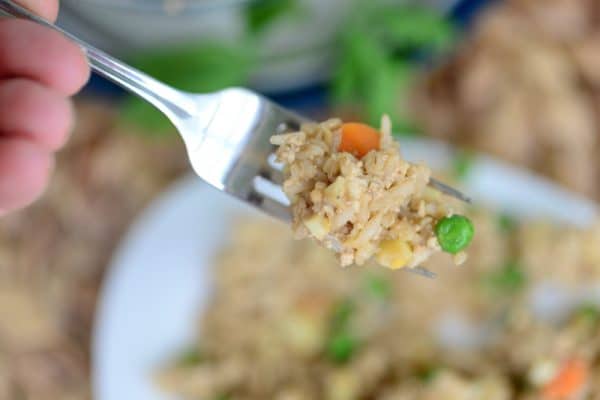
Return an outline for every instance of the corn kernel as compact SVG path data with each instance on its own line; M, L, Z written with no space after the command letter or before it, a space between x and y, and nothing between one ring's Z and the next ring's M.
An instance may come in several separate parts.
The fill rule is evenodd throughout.
M413 256L413 252L410 245L406 241L399 239L393 240L383 241L380 246L380 249L376 256L377 262L383 266L393 269L399 269L407 266Z
M331 228L329 220L326 218L317 214L316 214L305 220L304 219L304 224L312 235L317 239L320 240L324 239L329 232Z

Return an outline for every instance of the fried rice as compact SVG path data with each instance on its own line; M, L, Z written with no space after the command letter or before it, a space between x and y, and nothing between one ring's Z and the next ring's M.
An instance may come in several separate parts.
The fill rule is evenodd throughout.
M436 224L443 218L454 214L452 201L447 197L435 192L427 186L432 172L427 166L407 162L401 157L398 143L392 139L390 119L384 115L382 120L379 148L370 151L361 158L349 152L339 150L342 133L342 120L332 119L319 124L304 124L298 132L277 135L271 138L271 142L279 147L276 153L278 160L284 164L285 181L282 188L292 203L293 231L297 238L311 237L327 248L332 249L337 253L342 267L354 264L362 265L374 256L380 264L393 269L419 266L433 254L441 250L435 231ZM463 251L453 257L457 264L463 263L467 255Z
M595 400L600 394L597 377L600 372L600 307L578 303L558 320L544 319L532 311L529 305L531 292L552 270L552 278L570 283L574 289L600 278L600 249L597 245L597 228L579 229L545 223L506 224L506 219L490 212L474 212L470 214L478 231L465 266L460 268L440 268L437 280L431 280L378 268L369 261L364 268L352 268L342 271L326 267L337 263L332 252L307 240L295 240L285 225L265 220L245 220L236 225L230 242L215 263L215 296L202 314L201 329L196 344L158 374L158 383L165 390L186 399L275 399L279 400L338 399L462 399L551 399L542 395L565 363L573 358L586 365L587 380L577 393ZM448 317L458 312L485 333L485 339L468 344L447 339ZM535 256L551 247L563 256L550 263L542 275ZM450 259L436 253L424 265L430 268L450 266ZM566 242L556 241L563 234L573 238ZM468 333L459 330L460 339Z

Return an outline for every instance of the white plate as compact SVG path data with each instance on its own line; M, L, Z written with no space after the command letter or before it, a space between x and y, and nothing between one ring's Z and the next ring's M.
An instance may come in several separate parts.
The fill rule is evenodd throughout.
M95 327L93 349L93 381L95 400L166 400L172 398L158 391L152 382L152 375L162 363L192 340L196 332L199 313L210 291L210 266L215 253L223 243L232 220L239 214L256 213L249 207L205 185L197 177L187 177L177 184L154 203L137 221L115 255L101 295ZM585 225L596 213L595 206L579 197L566 193L544 180L484 157L478 157L463 189L478 202L486 203L514 214L527 217L545 217ZM452 159L452 152L445 146L435 142L419 140L403 140L403 152L408 159L425 162L437 168L448 166Z

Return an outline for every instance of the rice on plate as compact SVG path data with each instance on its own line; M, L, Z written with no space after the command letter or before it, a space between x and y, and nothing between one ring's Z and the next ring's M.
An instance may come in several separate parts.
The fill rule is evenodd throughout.
M530 293L548 275L575 288L600 278L599 224L583 230L541 221L521 223L489 211L468 210L477 231L464 266L452 267L452 260L441 253L434 254L422 265L439 271L438 279L430 280L377 267L374 262L341 270L333 253L309 240L295 240L286 225L260 219L247 219L235 225L233 236L215 263L215 293L209 308L203 313L197 343L160 372L156 380L163 389L184 398L229 399L286 399L570 399L582 394L591 400L600 396L600 310L595 304L577 303L559 320L545 320L530 310ZM461 313L482 336L471 343L448 338L449 314ZM473 336L468 332L458 331L458 336Z

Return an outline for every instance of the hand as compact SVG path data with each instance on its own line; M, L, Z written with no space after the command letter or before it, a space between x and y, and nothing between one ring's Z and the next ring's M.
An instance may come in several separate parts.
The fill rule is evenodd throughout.
M42 193L47 183L54 161L54 153L64 145L73 124L73 111L69 97L78 92L88 79L90 71L84 55L80 48L60 34L31 22L9 18L0 18L0 215L28 205ZM51 21L55 21L58 11L58 0L16 0L21 4L41 16Z

